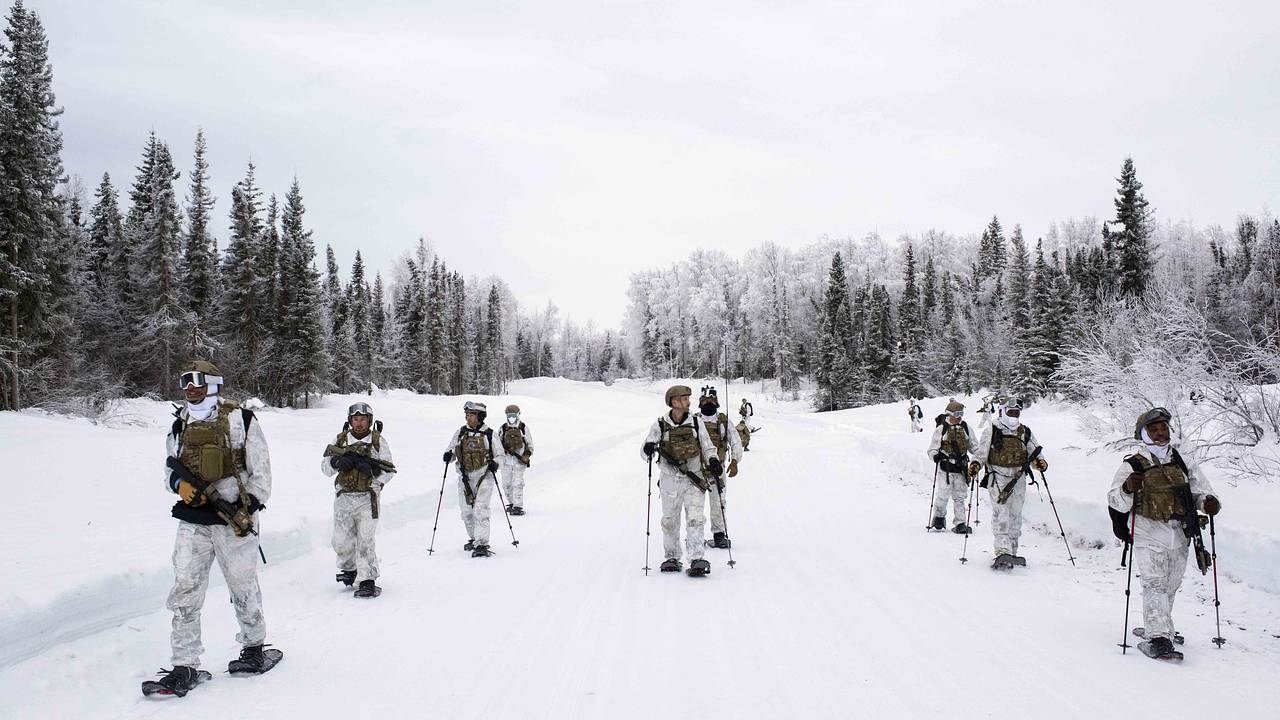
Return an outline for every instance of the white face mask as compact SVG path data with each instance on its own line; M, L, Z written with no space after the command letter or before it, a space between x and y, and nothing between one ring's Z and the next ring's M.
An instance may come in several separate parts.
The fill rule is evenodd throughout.
M1021 424L1020 417L1016 417L1001 413L998 421L1001 426L1011 431L1016 430Z
M1170 461L1172 456L1171 447L1171 443L1167 442L1162 445L1158 445L1154 443L1144 427L1141 432L1141 437L1145 448L1151 455L1162 463Z
M508 424L513 425L517 424L519 419L518 415L508 414L507 419Z
M188 413L191 419L198 422L206 420L215 412L217 405L217 396L213 395L207 395L203 400L198 403L192 403L188 401L187 406Z

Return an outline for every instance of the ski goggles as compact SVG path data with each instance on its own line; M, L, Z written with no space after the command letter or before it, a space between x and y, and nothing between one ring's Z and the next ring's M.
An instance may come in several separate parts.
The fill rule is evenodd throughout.
M223 377L204 373L200 371L189 371L181 374L180 379L180 388L184 390L189 387L204 387L210 384L222 385L223 381Z
M1168 423L1172 418L1171 413L1166 409L1162 407L1158 407L1150 410L1143 414L1140 419L1140 426L1145 427L1155 423L1162 422Z
M955 411L947 411L946 414L951 417L959 418L963 418L964 410L957 410Z
M373 416L373 412L371 407L366 403L360 402L351 405L348 409L348 418L357 415Z
M1018 407L1012 407L1004 409L1004 415L1010 417L1020 417L1022 409Z

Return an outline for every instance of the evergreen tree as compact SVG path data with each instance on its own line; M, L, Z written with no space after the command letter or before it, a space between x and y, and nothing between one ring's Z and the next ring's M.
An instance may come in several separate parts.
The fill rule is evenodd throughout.
M209 232L209 220L215 201L209 186L209 178L205 139L202 128L195 138L193 170L190 175L190 187L187 197L187 227L183 268L183 284L188 306L196 317L197 323L203 325L214 309L217 298L210 276L212 239Z
M347 303L350 309L351 331L355 354L354 380L353 384L355 388L368 390L373 367L373 348L370 324L369 290L364 277L364 265L361 253L357 250L352 268L351 279L347 288Z
M924 337L924 329L920 304L920 295L916 282L916 270L913 246L906 244L903 269L904 287L898 311L900 341L895 347L893 362L895 388L901 393L911 397L923 396L925 388L921 387L920 368L920 358Z
M268 341L267 318L270 312L261 294L263 283L260 276L264 271L270 274L271 268L260 265L259 243L262 227L256 195L257 191L254 180L254 166L250 163L246 176L233 187L231 195L230 236L221 274L225 283L218 314L223 324L222 336L225 346L221 357L224 372L232 372L237 379L237 386L251 393L261 393L266 370L274 365L263 355Z
M487 357L487 375L482 380L488 388L483 391L489 394L500 394L505 392L504 387L502 327L502 302L497 283L493 283L488 296L484 335L485 345L483 352Z
M134 372L147 391L159 393L171 390L175 375L172 368L192 353L180 330L189 323L182 301L179 271L181 233L178 204L173 185L179 176L166 143L155 142L151 170L145 202L146 212L138 218L138 223L127 230L136 238L134 245L136 267L143 273L137 279L134 301L143 313L137 329L136 354L133 364Z
M51 323L72 287L58 286L60 270L51 267L68 236L63 203L56 192L64 177L61 159L62 139L57 119L60 114L52 88L52 68L48 59L48 41L39 17L17 0L11 9L5 30L7 48L0 44L0 310L0 408L17 409L31 401L37 401L50 385L67 378L41 380L32 374L48 355L55 328Z
M319 274L314 266L315 250L310 231L304 228L305 209L299 183L295 177L286 198L281 220L281 235L282 241L281 268L288 268L287 290L281 296L289 301L282 316L286 329L281 338L285 346L282 350L285 371L281 385L282 395L291 405L301 396L308 407L311 394L319 395L331 390L332 384L329 378L329 359L325 345L325 334L322 322L322 295Z
M1140 296L1144 293L1154 265L1154 249L1151 245L1150 234L1150 210L1147 201L1141 192L1142 184L1138 181L1132 157L1126 157L1122 166L1118 192L1114 201L1116 216L1111 224L1118 226L1118 230L1103 229L1104 244L1109 240L1115 254L1115 270L1118 275L1120 293Z

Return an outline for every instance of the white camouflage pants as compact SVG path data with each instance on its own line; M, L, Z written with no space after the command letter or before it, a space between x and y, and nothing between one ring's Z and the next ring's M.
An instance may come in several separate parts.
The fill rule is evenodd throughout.
M468 505L463 482L459 478L458 485L458 492L460 512L469 538L473 540L476 545L489 545L490 532L490 504L494 489L494 483L495 477L493 473L486 472L480 480L473 479L469 481L472 488L476 493L475 506Z
M1027 488L1026 475L1016 470L1006 471L999 469L991 474L987 490L990 496L991 518L995 555L1007 554L1016 556L1021 532L1023 511ZM1004 504L996 503L1000 490L1013 479L1015 483L1011 494Z
M502 466L503 475L502 488L507 504L518 507L523 507L524 475L527 467L515 457L505 456L500 462Z
M1183 579L1188 561L1188 551L1189 539L1179 547L1171 549L1160 546L1137 544L1134 551L1134 561L1142 582L1144 630L1146 638L1159 637L1173 638L1175 629L1172 619L1172 606Z
M206 526L179 521L173 555L175 582L165 606L173 612L171 639L171 664L198 668L203 650L200 619L212 564L216 558L226 582L240 629L235 639L244 647L262 644L267 633L256 566L258 558L259 538L254 535L236 537L230 528L224 525Z
M685 515L686 525L685 550L690 561L702 558L704 554L705 500L705 493L682 475L668 475L664 473L660 482L660 490L662 505L662 524L665 557L678 559L682 557L680 549L680 523L682 509Z
M912 432L922 432L921 419L912 417L911 420L911 424Z
M335 497L332 545L337 557L337 566L340 571L356 570L356 583L364 580L376 580L379 576L379 571L375 540L377 520L372 517L372 506L370 494L362 493L340 493Z
M933 517L946 518L948 499L953 506L953 525L964 521L966 516L966 504L968 497L968 486L963 473L956 473L939 471L934 490Z
M716 485L712 483L706 495L709 501L711 529L713 533L721 533L725 532L725 527L724 514L722 511L722 507L727 510L728 505L725 492L719 491Z

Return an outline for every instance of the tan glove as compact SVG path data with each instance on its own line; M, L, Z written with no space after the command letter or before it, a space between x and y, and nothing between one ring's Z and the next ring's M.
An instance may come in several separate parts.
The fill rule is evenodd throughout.
M727 476L731 478L736 476L738 472L738 461L735 459L730 462L728 469Z
M1143 475L1132 471L1127 477L1122 486L1124 491L1129 494L1133 494L1142 487L1144 480Z
M1033 463L1034 468L1042 472L1046 471L1048 467L1047 461L1043 458L1037 458Z
M968 468L968 473L969 477L976 477L982 467L978 461L970 461Z
M205 499L194 485L185 480L179 480L178 493L185 504L193 507L197 507L204 504Z
M527 467L531 465L530 460L531 456L531 452L525 451L521 457L522 461Z

